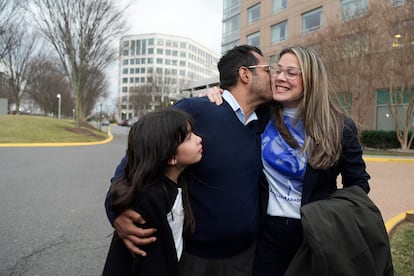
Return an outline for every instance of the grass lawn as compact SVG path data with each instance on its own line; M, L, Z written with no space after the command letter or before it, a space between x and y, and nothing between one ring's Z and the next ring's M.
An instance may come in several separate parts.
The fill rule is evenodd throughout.
M390 236L390 242L391 250L395 273L396 276L402 275L407 276L414 276L414 223L404 222L397 226L395 230Z
M86 123L83 123L80 128L75 128L73 120L60 120L53 118L37 116L19 115L2 115L0 118L0 143L43 143L66 142L86 142L101 141L107 138L107 134L103 132L99 132L96 128Z

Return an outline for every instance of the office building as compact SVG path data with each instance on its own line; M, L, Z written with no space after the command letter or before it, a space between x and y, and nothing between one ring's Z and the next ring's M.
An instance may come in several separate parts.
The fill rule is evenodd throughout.
M171 102L191 95L180 92L182 88L196 81L217 76L217 63L219 58L219 54L207 48L201 44L189 38L177 36L155 33L131 35L122 37L120 43L120 54L118 94L118 103L119 119L135 119L141 114L154 109L158 106L168 106Z
M414 88L413 68L414 44L414 2L410 0L223 0L222 37L222 53L236 45L247 44L259 47L267 60L272 63L276 61L276 54L284 47L295 44L311 47L320 53L337 88L336 93L342 106L360 123L363 129L384 130L394 130L393 113L390 107L390 93L400 90L410 90ZM404 112L412 96L403 95L403 101L391 105L400 105L398 112ZM413 115L408 114L412 123L414 122Z

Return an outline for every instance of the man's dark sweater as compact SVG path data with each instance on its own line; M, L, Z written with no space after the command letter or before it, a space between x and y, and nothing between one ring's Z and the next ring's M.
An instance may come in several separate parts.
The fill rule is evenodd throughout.
M186 240L185 249L188 253L198 256L210 258L220 258L232 256L240 253L251 245L256 238L259 224L259 185L261 173L261 157L257 121L252 121L246 126L242 124L229 104L225 101L220 107L209 101L206 97L185 99L177 103L176 106L192 115L195 121L195 127L194 132L203 138L203 157L200 162L189 168L192 179L189 185L190 201L196 221L196 230L192 238Z
M261 154L258 121L252 121L246 126L241 123L230 105L226 102L218 106L210 101L205 97L180 100L175 106L191 114L195 121L194 132L203 138L203 156L200 162L189 168L191 180L189 184L189 191L190 201L196 222L196 230L192 237L185 240L185 246L184 250L193 255L209 258L223 258L233 256L242 252L250 246L256 239L259 226L259 184L261 177ZM106 200L106 207L109 220L113 223L116 216L109 208L108 200ZM126 156L118 166L115 173L115 177L121 173L126 161Z

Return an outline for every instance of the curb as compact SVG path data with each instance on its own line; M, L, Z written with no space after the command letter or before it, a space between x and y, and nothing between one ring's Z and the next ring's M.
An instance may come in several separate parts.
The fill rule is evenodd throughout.
M414 158L412 157L403 158L399 157L376 157L370 156L365 157L363 156L364 161L369 162L379 162L398 163L414 163Z
M0 148L9 147L51 147L72 146L87 146L104 144L108 143L113 140L113 136L109 128L108 130L108 136L105 140L92 142L68 142L44 143L6 143L0 144Z
M386 229L388 234L392 233L396 226L405 221L411 221L410 217L414 216L414 210L409 210L394 217L387 222L385 224Z

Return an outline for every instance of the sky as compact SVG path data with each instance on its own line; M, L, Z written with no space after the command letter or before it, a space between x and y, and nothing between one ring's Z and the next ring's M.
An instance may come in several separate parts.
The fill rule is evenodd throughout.
M133 34L158 33L188 37L214 51L219 54L221 50L222 22L222 0L130 0L131 5L127 10L127 18L128 30L125 35ZM111 97L117 98L118 74L118 61L109 70L110 89Z
M129 34L133 34L150 33L154 32L188 37L204 45L210 49L219 53L222 33L222 27L221 23L222 17L222 0L131 0L132 5L127 11L130 28Z

